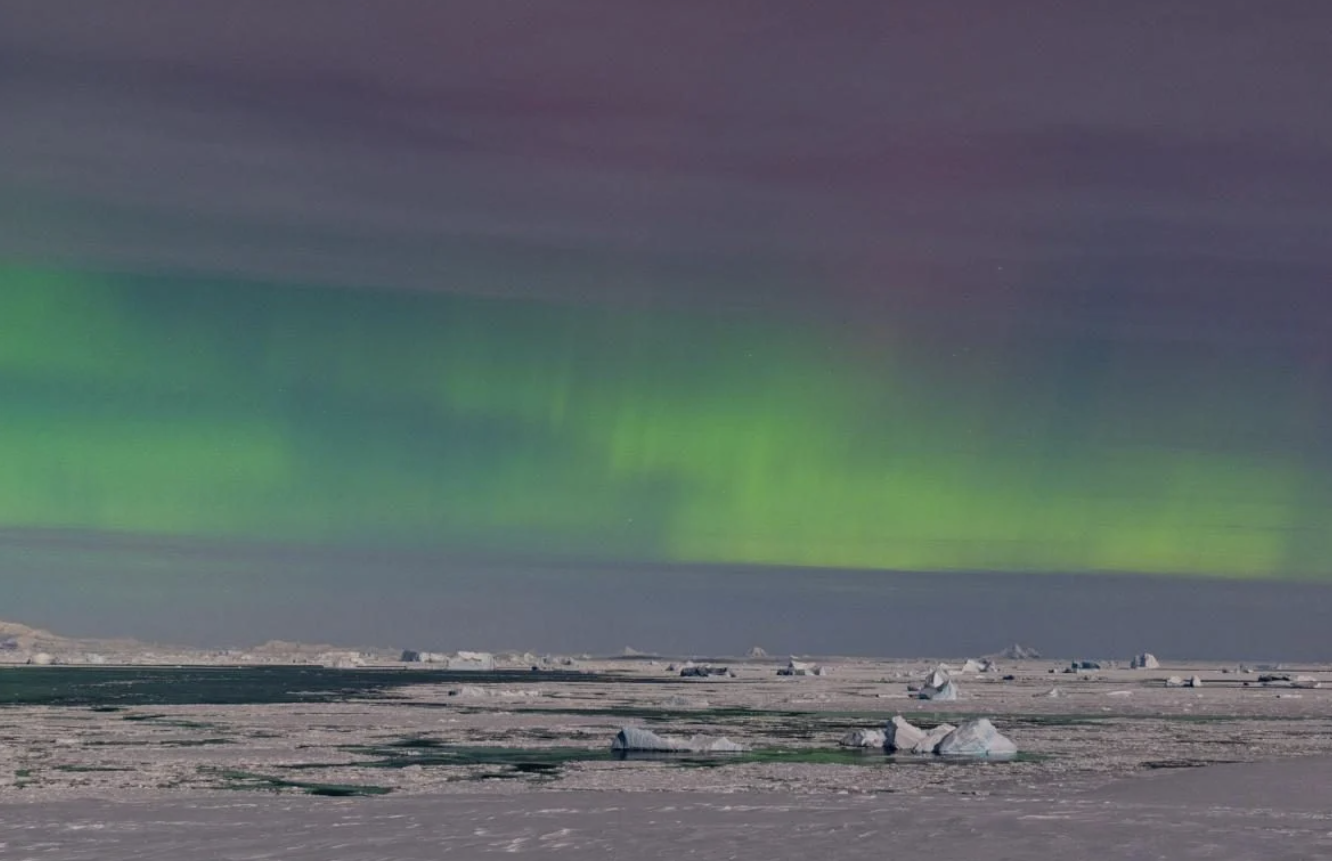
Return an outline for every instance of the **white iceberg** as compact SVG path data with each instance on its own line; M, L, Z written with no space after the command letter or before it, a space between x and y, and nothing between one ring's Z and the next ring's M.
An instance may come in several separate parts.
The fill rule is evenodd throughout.
M947 735L938 743L937 752L944 756L995 757L1009 757L1017 754L1018 750L1013 742L999 733L988 719L980 718L965 722Z
M933 754L937 752L938 747L943 740L957 729L954 725L943 723L928 731L923 738L912 747L912 752L918 754Z
M1150 653L1145 652L1133 657L1130 663L1130 669L1158 669L1160 665L1156 657Z
M884 732L885 738L884 747L890 751L911 751L927 734L922 730L908 722L903 716L899 715L893 717L885 726Z

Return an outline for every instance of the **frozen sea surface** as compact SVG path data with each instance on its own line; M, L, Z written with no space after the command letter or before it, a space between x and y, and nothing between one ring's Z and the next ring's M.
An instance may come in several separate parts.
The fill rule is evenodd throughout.
M674 859L880 859L910 855L937 861L977 861L981 859L1059 859L1063 861L1122 859L1258 859L1288 861L1332 858L1332 758L1217 766L1163 773L1065 797L1015 793L977 797L883 794L875 796L815 796L743 793L705 795L696 793L545 791L504 794L337 799L282 796L140 795L129 801L0 802L0 857L17 861L150 861L260 861L365 861L486 857L511 854L576 858Z
M777 677L781 659L730 663L736 677L687 679L650 660L590 661L591 674L468 676L474 695L454 695L456 683L440 677L385 689L386 669L329 676L184 670L124 678L105 668L49 677L45 668L23 668L8 675L12 704L0 710L0 860L171 859L362 861L366 859L482 858L498 854L552 854L579 859L968 859L1332 859L1332 667L1285 667L1278 675L1311 674L1322 686L1302 686L1233 666L1172 663L1151 672L1118 668L1068 674L1069 661L1008 661L999 673L960 673L963 696L953 703L922 702L907 690L935 669L935 660L834 659L827 677ZM927 725L990 716L1027 756L1013 763L956 762L850 753L836 746L847 730L879 726L895 713ZM624 725L645 725L675 737L730 737L754 749L752 756L708 762L611 760L609 740ZM1168 674L1206 678L1200 690L1165 687ZM371 797L328 797L346 791L388 793ZM42 679L71 683L44 690Z

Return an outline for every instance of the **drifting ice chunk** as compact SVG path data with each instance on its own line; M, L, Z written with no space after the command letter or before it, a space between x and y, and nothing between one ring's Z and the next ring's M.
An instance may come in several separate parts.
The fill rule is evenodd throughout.
M680 671L680 677L697 677L701 678L718 677L734 677L734 674L726 667L718 667L698 665L686 666Z
M916 696L922 700L930 700L949 701L958 699L958 688L949 677L943 684L938 686L930 685L924 685Z
M612 750L619 751L658 752L687 752L691 750L691 746L686 742L660 736L651 731L636 727L624 727L617 734L611 745Z
M922 687L926 687L941 688L949 681L950 677L948 670L941 665L929 673L923 683Z
M884 747L890 751L909 751L925 737L926 733L908 722L904 717L899 715L894 717L886 724L884 732L885 738Z
M825 675L822 667L805 662L800 661L792 657L787 666L777 670L777 675L785 676Z
M839 741L840 746L856 748L883 748L886 743L886 734L883 730L857 729L847 733Z
M627 727L620 729L611 745L613 751L637 752L674 753L705 752L710 753L721 753L744 752L746 748L726 738L712 740L696 737L686 741L664 737L645 729L634 727Z
M365 665L365 658L357 652L347 651L323 652L316 658L316 662L325 667L344 669L352 669L361 667Z
M1012 741L1000 734L988 719L981 718L965 722L942 739L938 744L937 751L942 756L1001 757L1014 756L1017 752L1017 747Z
M912 748L912 752L918 754L935 754L942 740L958 729L953 725L945 723L937 726L931 730L919 741Z
M1150 653L1144 653L1134 656L1130 663L1130 668L1135 669L1157 669L1161 666L1155 656Z
M460 651L446 661L449 670L494 671L494 657L489 653L464 651Z

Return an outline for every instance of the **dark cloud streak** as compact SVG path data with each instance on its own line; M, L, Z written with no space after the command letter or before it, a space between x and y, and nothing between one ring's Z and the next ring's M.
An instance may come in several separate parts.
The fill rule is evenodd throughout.
M395 286L811 309L930 313L1043 331L1047 302L1067 292L1109 295L1118 315L1081 314L1072 325L1132 337L1163 324L1178 333L1218 294L1227 319L1199 326L1192 336L1241 337L1256 313L1264 341L1324 336L1328 303L1311 298L1332 272L1326 237L1332 205L1317 189L1332 183L1332 117L1323 107L1332 64L1317 45L1332 17L1320 3L1245 4L1132 3L1094 9L1050 2L910 8L857 2L819 10L800 3L507 3L484 7L427 3L136 3L71 15L52 4L5 2L0 40L0 102L9 121L0 133L0 219L9 252L32 256Z

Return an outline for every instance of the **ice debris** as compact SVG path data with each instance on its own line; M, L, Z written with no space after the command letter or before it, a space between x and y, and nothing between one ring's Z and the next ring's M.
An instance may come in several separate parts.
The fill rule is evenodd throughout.
M886 731L869 729L856 729L847 733L839 740L839 744L844 747L859 748L884 748L886 744Z
M1201 688L1204 684L1203 680L1196 674L1186 679L1176 676L1170 676L1165 681L1165 687L1170 688Z
M958 688L946 671L941 668L937 668L929 674L917 693L917 698L924 700L951 701L958 699Z
M943 723L926 732L923 737L912 747L911 752L918 754L933 754L937 752L942 741L957 729L953 724Z
M970 720L959 726L943 723L927 731L913 725L899 715L891 719L884 728L885 749L891 752L908 752L918 754L936 754L954 756L996 757L1011 756L1017 752L1016 746L1007 738L999 734L987 719Z
M712 677L734 677L734 674L726 667L718 667L706 665L693 665L683 667L678 674L682 677L699 677L703 678Z
M748 749L726 738L709 740L699 737L683 740L661 736L651 731L637 727L624 727L616 735L611 746L612 751L635 752L674 753L729 753L744 752Z
M940 741L936 750L940 756L962 756L996 758L1016 756L1018 749L1013 742L998 731L988 719L980 718L964 722Z
M820 666L810 663L800 661L793 657L789 661L787 666L777 670L777 675L782 676L798 676L815 675L820 676L825 675L825 670Z
M483 652L460 651L452 655L443 653L406 649L401 652L400 661L406 663L418 663L439 664L450 670L491 671L495 669L495 659L492 654Z
M884 730L885 738L884 748L890 751L911 751L925 736L925 732L911 724L903 716L898 715L893 717L886 725Z

